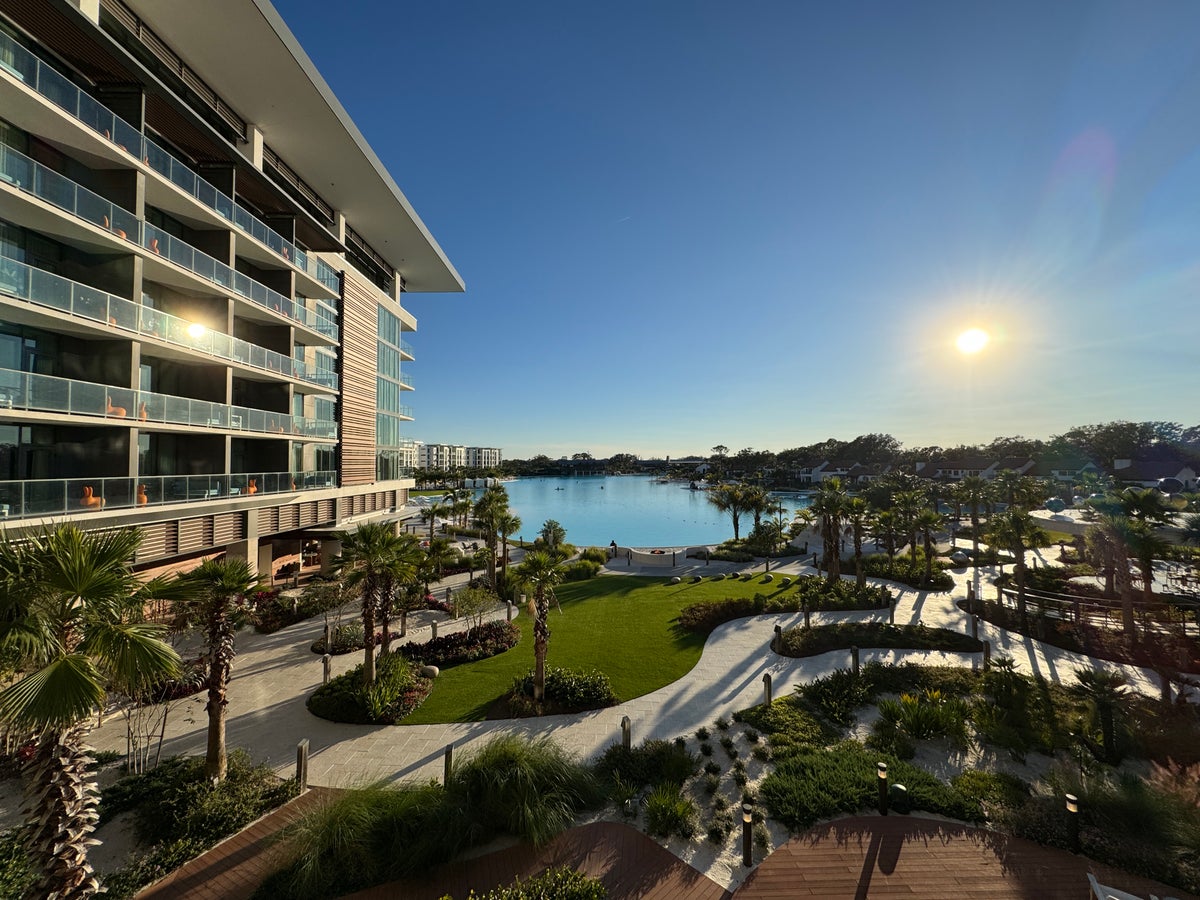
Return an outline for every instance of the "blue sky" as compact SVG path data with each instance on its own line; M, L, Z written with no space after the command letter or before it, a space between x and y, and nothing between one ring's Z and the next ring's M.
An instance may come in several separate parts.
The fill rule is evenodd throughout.
M1200 153L1200 3L1082 3L534 2L342 3L276 0L278 9L468 284L465 295L407 295L420 326L415 336L414 439L504 447L505 455L631 452L643 456L706 453L716 444L777 450L867 432L889 432L908 446L986 441L998 435L1050 436L1074 425L1119 419L1197 422L1196 375L1200 370ZM960 355L953 338L974 325L993 337L978 356Z

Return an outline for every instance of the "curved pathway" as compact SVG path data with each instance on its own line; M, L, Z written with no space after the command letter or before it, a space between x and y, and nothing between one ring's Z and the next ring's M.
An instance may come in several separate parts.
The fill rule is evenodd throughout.
M310 715L304 699L321 682L321 658L308 649L324 628L320 619L300 623L271 635L242 634L229 695L227 745L246 748L254 758L284 771L294 765L297 742L310 740L309 783L337 787L378 779L440 778L445 747L452 742L457 747L499 733L548 735L582 758L594 756L619 738L622 717L631 718L634 741L679 736L763 700L763 674L771 673L776 698L798 685L850 664L849 650L802 659L781 658L768 648L776 623L788 628L802 621L801 614L773 614L728 622L713 631L696 666L684 677L652 693L611 708L584 713L532 719L402 726L366 726L332 723ZM1148 670L1096 661L981 622L979 637L992 642L993 654L1012 656L1021 670L1070 684L1075 669L1090 665L1122 671L1136 690L1155 697L1159 689L1156 676ZM953 602L966 596L968 580L975 580L981 590L990 591L990 569L956 571L954 590L948 593L929 593L894 584L897 624L915 622L969 632L969 618ZM204 698L196 697L183 702L168 721L163 755L204 753L205 744ZM966 665L979 662L979 654L862 650L861 660L901 660ZM652 575L731 572L744 567L731 564L694 565L670 570L616 564L612 573ZM125 751L125 722L118 714L92 733L97 749ZM813 624L847 619L886 620L887 610L813 615ZM361 652L333 658L334 675L349 670L361 660ZM775 577L814 572L798 561L771 569ZM427 615L412 616L410 637L426 638Z

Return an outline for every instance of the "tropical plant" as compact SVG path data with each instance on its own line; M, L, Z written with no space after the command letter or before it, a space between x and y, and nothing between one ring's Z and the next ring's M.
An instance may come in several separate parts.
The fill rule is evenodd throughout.
M553 519L548 519L543 523L540 533L540 537L552 554L565 542L566 536L565 528L557 521Z
M863 541L868 529L873 521L871 509L867 501L859 496L848 499L845 508L846 524L851 534L854 554L856 581L858 587L865 587L866 577L863 568Z
M900 514L894 509L880 511L875 515L873 531L877 539L883 543L888 560L888 567L890 571L894 566L896 553L903 534L903 524Z
M363 674L364 684L369 685L375 681L375 649L376 617L382 603L390 607L397 582L413 576L409 568L412 563L411 548L413 542L411 536L396 535L394 524L381 522L370 522L360 525L356 530L340 532L336 535L342 546L342 553L334 569L345 574L347 587L359 591L364 635L364 653Z
M840 479L834 477L823 481L814 494L808 513L816 517L823 544L823 566L827 571L827 582L832 583L840 578L840 544L842 536L843 521L847 514L847 504L850 499L844 488Z
M1140 526L1127 516L1106 514L1099 517L1088 533L1091 545L1103 558L1111 574L1110 594L1114 589L1121 601L1123 625L1126 636L1131 639L1135 636L1136 628L1134 609L1134 594L1128 560L1130 553L1130 545L1139 539Z
M972 529L973 558L977 558L979 554L980 521L979 516L980 508L987 502L991 492L991 486L986 480L978 476L968 476L963 478L959 485L962 501L970 509L970 518Z
M934 554L933 549L933 535L945 525L944 517L933 509L923 509L917 516L914 522L915 527L922 537L925 560L924 579L927 584L932 580L932 569Z
M1117 743L1115 715L1120 705L1128 696L1127 686L1128 680L1121 673L1094 669L1089 670L1078 670L1074 673L1077 681L1074 691L1092 707L1099 723L1104 757L1107 762L1115 764L1121 760Z
M731 517L735 540L739 539L739 524L741 515L750 510L746 495L746 488L741 485L719 485L706 492L706 499L722 513Z
M87 860L98 797L85 741L89 723L103 705L108 686L129 692L179 674L179 657L164 640L164 627L143 621L144 602L162 595L164 580L141 583L128 566L140 543L140 532L123 529L88 533L67 524L23 540L0 541L0 654L16 666L16 680L0 691L0 722L17 731L35 735L32 755L25 766L29 820L24 836L28 859L36 879L26 896L78 900L96 895L100 887Z
M916 562L917 540L917 532L916 521L921 512L926 506L926 498L922 492L917 490L899 492L895 497L895 504L894 509L902 526L903 533L910 550L910 562L915 566Z
M1011 508L990 518L988 526L989 541L1002 547L1013 554L1017 586L1017 606L1022 622L1027 619L1025 586L1027 565L1025 559L1025 551L1049 545L1049 536L1026 511Z
M488 487L475 503L474 516L476 524L481 528L486 546L489 552L487 564L488 577L491 584L496 585L496 552L499 541L500 525L505 516L509 514L509 500L507 492L502 485L496 484Z
M246 598L259 586L259 579L245 559L226 558L206 560L193 570L178 576L177 584L183 599L178 608L185 623L199 630L203 636L204 654L207 658L207 698L208 729L206 759L206 776L216 782L223 780L227 771L225 723L228 703L228 685L236 652L235 633L248 619L251 612Z
M452 509L450 505L440 502L435 502L422 510L421 517L429 523L429 535L428 539L431 543L434 539L436 521L438 517L443 517L450 513Z
M505 590L505 595L511 599L511 594L507 593L508 570L509 562L508 541L510 536L519 532L522 527L522 520L510 511L508 511L498 519L497 526L502 542L502 584Z
M548 553L539 550L528 553L516 570L518 581L531 592L530 611L534 618L534 650L535 654L534 695L535 703L544 700L546 674L545 663L550 633L548 618L550 602L557 602L554 593L554 586L563 580L563 571L560 563Z

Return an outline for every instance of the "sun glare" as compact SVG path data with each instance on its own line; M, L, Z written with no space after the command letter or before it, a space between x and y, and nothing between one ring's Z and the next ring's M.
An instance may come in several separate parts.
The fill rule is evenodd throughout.
M960 352L967 354L975 354L982 350L987 344L989 340L988 334L984 331L978 328L971 328L959 335L956 340L956 345Z

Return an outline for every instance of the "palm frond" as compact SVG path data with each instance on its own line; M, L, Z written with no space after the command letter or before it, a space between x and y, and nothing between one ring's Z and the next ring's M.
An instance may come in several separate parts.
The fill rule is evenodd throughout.
M15 726L32 730L69 728L91 714L105 699L105 686L102 676L90 658L78 653L62 656L0 691L0 719Z
M91 628L78 648L79 653L88 655L97 660L112 683L123 690L130 690L176 676L180 672L181 662L178 653L163 640L166 630L164 626L152 623L127 623L117 622Z

